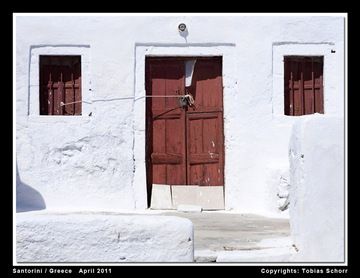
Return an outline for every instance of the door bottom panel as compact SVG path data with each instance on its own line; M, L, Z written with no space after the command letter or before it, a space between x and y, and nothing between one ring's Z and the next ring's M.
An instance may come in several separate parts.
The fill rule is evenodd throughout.
M157 184L153 184L152 188L151 199L151 209L178 209L178 207L184 205L199 206L203 210L224 210L224 186L208 186L186 185L173 185Z

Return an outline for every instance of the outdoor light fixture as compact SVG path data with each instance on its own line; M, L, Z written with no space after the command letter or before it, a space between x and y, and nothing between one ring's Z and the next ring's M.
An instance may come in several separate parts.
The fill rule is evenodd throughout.
M184 32L186 29L187 28L185 24L184 23L180 23L178 26L178 30L181 32Z

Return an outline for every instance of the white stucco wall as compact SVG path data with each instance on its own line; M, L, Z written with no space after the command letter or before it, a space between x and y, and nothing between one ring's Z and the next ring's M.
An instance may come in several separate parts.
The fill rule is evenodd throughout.
M334 115L343 115L344 89L343 67L344 55L344 16L339 16L210 16L116 16L20 16L16 18L16 156L18 175L18 195L29 187L42 197L44 207L51 209L63 208L90 209L146 209L145 152L145 102L143 98L133 99L144 95L144 55L172 56L187 55L223 55L225 158L225 208L264 214L277 213L277 204L268 200L273 199L279 178L273 177L288 167L287 149L291 127L296 118L283 116L281 110L281 55L294 54L325 55L325 112ZM42 53L62 53L80 53L84 59L83 97L89 103L84 103L84 115L77 117L58 117L38 116L32 109L32 102L37 99L36 81L36 58ZM188 36L181 36L176 28L181 21L188 26ZM25 199L30 194L23 194Z
M194 245L193 224L189 219L171 216L140 215L128 214L83 213L24 212L16 216L16 259L17 263L54 262L163 262L193 262L194 256Z
M303 116L294 126L290 143L290 180L291 184L290 195L290 219L291 235L298 252L292 260L311 262L343 262L345 258L345 221L345 203L344 158L344 118L318 115L314 117Z

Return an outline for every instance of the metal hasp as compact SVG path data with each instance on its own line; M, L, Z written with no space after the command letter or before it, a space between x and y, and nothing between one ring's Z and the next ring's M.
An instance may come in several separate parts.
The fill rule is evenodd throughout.
M185 107L189 107L187 106L191 107L195 106L194 103L195 102L193 96L189 93L181 97L180 98L180 106L184 108Z

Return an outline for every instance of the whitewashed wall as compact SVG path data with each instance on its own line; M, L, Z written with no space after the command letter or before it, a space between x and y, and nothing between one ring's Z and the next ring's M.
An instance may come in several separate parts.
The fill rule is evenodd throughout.
M194 234L192 221L178 217L149 215L98 213L52 213L42 212L29 212L18 214L16 226L17 231L16 242L16 251L17 262L72 262L92 262L96 263L103 262L107 263L130 262L194 262Z
M290 142L290 179L291 183L290 198L290 216L291 236L298 250L293 259L298 261L329 262L343 262L345 258L344 240L345 234L345 211L344 150L344 123L342 118L322 115L318 115L311 117L305 117L295 123Z
M17 167L19 178L17 189L18 197L26 203L32 191L42 203L33 206L51 209L65 208L110 210L125 209L144 209L146 205L146 193L144 145L144 127L145 119L144 100L122 99L117 98L144 94L143 64L145 55L222 55L224 59L224 111L225 133L225 209L235 209L245 212L269 214L277 213L276 195L278 176L288 169L288 145L291 127L295 118L282 116L282 55L293 54L324 55L325 112L332 115L342 115L344 111L344 18L340 16L257 17L253 16L118 16L60 16L20 16L16 18L16 127ZM84 115L79 117L41 117L36 114L37 96L37 56L43 54L57 54L62 52L83 55L83 97L87 102L83 107ZM188 36L181 36L176 28L181 21L188 26Z

